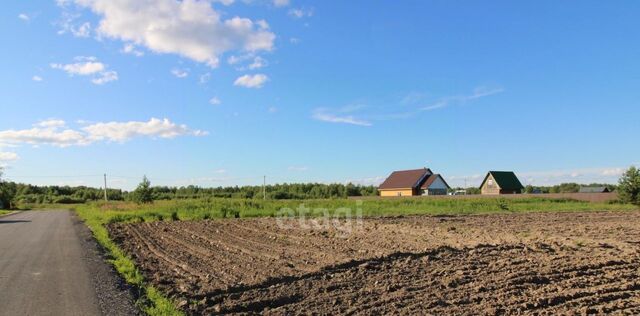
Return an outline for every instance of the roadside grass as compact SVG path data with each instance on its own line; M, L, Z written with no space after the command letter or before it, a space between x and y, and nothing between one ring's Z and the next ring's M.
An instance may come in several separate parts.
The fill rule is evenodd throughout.
M10 213L10 211L8 211L0 210L0 216Z
M105 225L109 222L110 217L106 216L106 214L96 209L94 205L76 205L75 210L78 215L87 225L100 245L106 250L107 254L111 257L110 262L127 283L133 286L138 290L139 298L137 304L146 314L154 316L160 316L183 315L175 306L173 302L164 296L154 287L145 283L144 278L135 265L133 261L125 254L109 236L108 232Z
M159 201L152 204L140 205L125 202L93 203L72 206L92 231L97 241L104 247L111 258L110 261L125 280L139 290L140 298L138 305L149 315L184 315L175 306L174 302L152 286L146 283L143 276L136 267L132 259L127 256L109 236L106 226L111 223L121 223L209 219L225 218L273 217L278 215L315 217L324 215L345 216L349 211L353 215L360 211L363 216L440 215L459 215L501 213L544 212L599 211L625 211L638 210L638 206L616 203L595 203L564 199L550 199L533 197L520 199L486 198L470 199L381 199L360 201L351 199L299 200L265 200L212 198L189 200Z

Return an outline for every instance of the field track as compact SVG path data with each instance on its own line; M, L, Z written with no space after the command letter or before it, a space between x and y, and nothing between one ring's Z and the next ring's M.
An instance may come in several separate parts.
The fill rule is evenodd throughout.
M330 227L310 228L295 220L286 221L282 228L271 218L243 220L213 220L190 222L165 222L110 225L109 229L116 241L132 256L147 278L179 303L181 308L190 314L213 313L257 313L281 314L312 313L347 314L395 313L474 314L531 313L554 314L571 312L640 314L640 212L592 212L588 213L541 213L432 217L427 216L365 219L362 224L352 226L350 232Z

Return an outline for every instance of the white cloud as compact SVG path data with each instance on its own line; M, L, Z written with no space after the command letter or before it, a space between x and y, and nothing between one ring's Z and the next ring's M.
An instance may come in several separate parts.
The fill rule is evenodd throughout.
M93 123L78 129L65 128L66 124L63 120L48 120L37 123L30 129L0 131L0 143L11 145L49 145L58 147L83 146L101 141L116 142L124 142L136 137L167 138L174 138L180 136L203 136L209 133L199 130L192 130L185 125L178 125L167 119L152 118L148 121L108 122Z
M43 120L33 125L37 127L50 128L55 128L62 127L66 126L66 122L64 120L54 119L50 119L46 120Z
M89 37L91 32L91 24L88 22L79 23L75 22L82 16L80 14L70 11L66 8L66 4L62 4L58 3L58 5L64 8L61 19L54 23L60 28L57 33L60 35L64 34L69 33L76 37Z
M77 28L73 28L70 30L74 36L79 37L89 37L91 29L91 26L89 22L85 22L78 27Z
M78 62L70 64L58 64L54 63L50 64L51 68L63 70L71 75L89 75L104 71L106 67L103 63L95 61L95 57L75 57Z
M300 8L296 9L290 9L288 12L289 15L297 19L300 19L305 17L309 17L313 16L314 13L313 10L308 10Z
M133 55L137 57L140 57L144 55L144 52L140 50L137 49L136 46L130 43L126 43L121 51L122 53L129 54Z
M209 102L212 105L219 105L221 104L221 100L217 97L214 97L210 99Z
M273 2L274 6L278 7L282 7L287 6L290 4L290 0L273 0Z
M442 98L435 103L421 108L422 111L428 111L446 107L457 104L463 104L470 101L497 94L501 93L505 90L500 87L495 88L481 87L476 87L471 95L463 95L453 96Z
M249 52L272 50L274 46L275 34L263 28L258 24L249 19L236 16L226 20L221 17L220 13L214 10L209 1L186 0L182 1L168 0L74 0L76 4L81 7L90 9L101 18L97 29L98 35L144 46L155 53L167 53L176 54L213 67L217 66L219 62L219 56L229 51L238 50ZM222 4L230 4L234 1L224 0Z
M290 43L295 44L299 44L301 40L298 38L292 37L289 39Z
M248 69L252 70L262 68L267 66L267 61L263 58L259 56L257 56L256 58L255 56L253 63L251 63L248 67Z
M289 171L300 172L308 171L309 169L308 167L304 166L291 166L287 168Z
M339 123L355 125L362 126L372 126L372 123L368 121L356 118L351 115L345 115L341 113L336 114L334 113L330 113L327 109L323 108L318 108L313 112L312 118L320 121L334 123Z
M181 69L175 68L171 70L171 72L175 77L180 78L185 78L189 75L188 70L189 69Z
M268 108L268 112L271 113L276 113L278 110L278 108L274 106L272 106Z
M18 16L18 18L24 21L28 22L30 21L30 17L26 14L24 13L20 13Z
M33 81L39 82L43 81L43 78L37 75L34 75L32 78Z
M82 132L69 129L63 129L56 127L34 127L30 129L20 130L10 130L0 131L0 142L15 145L27 144L36 146L39 145L50 145L60 147L66 147L74 145L88 145L90 142Z
M135 137L145 136L149 137L172 138L179 136L189 135L194 136L203 136L208 134L207 132L189 129L186 125L178 125L165 118L162 120L156 118L152 118L146 122L139 121L119 122L96 123L82 128L87 134L88 138L93 141L99 140L103 140L119 142L123 142L131 139Z
M227 170L223 169L216 169L218 170L214 170L214 173L218 174L222 174L227 173Z
M93 77L91 81L95 84L101 85L108 82L117 80L118 76L116 71L108 70L106 65L100 62L94 56L87 57L83 56L75 57L75 63L66 64L54 63L50 64L51 68L65 71L68 74L72 76L76 75L83 76L91 76Z
M113 71L105 71L107 72L102 72L99 77L92 79L93 84L101 85L105 83L113 81L118 80L118 76L117 72Z
M0 162L11 162L19 160L20 158L16 153L10 152L0 152Z
M235 86L241 86L249 88L261 88L269 79L266 75L262 74L256 74L254 75L244 75L236 79L234 83Z

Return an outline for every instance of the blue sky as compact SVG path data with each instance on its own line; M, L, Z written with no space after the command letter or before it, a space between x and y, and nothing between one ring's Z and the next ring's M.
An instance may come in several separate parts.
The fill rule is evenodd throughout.
M101 185L101 173L108 173L110 186L131 189L145 173L155 185L199 185L204 186L260 184L264 174L269 182L334 182L379 183L390 171L427 166L444 175L451 185L476 185L487 170L514 170L526 184L552 184L566 181L587 182L615 182L622 169L640 161L640 149L637 145L640 88L640 2L624 0L609 6L600 1L400 1L221 0L217 1L131 0L12 1L0 13L0 34L5 41L0 57L0 162L10 180L40 184Z

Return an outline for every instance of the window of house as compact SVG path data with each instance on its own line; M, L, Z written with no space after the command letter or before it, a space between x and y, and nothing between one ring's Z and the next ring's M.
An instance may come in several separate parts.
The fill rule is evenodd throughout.
M397 196L402 196L402 192L397 192Z
M488 183L488 187L493 187L494 185L494 181L491 179L489 179L487 185Z

